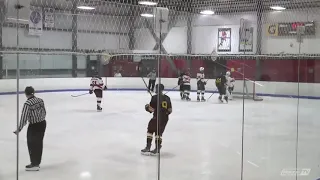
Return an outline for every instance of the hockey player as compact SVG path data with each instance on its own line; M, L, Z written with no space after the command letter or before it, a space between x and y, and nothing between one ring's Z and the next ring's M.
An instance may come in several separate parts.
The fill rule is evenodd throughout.
M219 99L222 103L223 101L223 97L227 103L228 101L228 96L226 96L226 90L227 84L226 86L227 81L226 76L222 73L221 72L220 76L217 77L215 81L215 83L219 93Z
M162 146L162 135L168 122L169 118L169 116L172 112L172 107L170 98L166 95L163 94L164 86L163 84L157 84L156 87L156 95L153 95L150 103L145 105L145 110L150 113L154 113L152 118L149 122L148 124L147 137L147 143L145 148L141 150L141 154L150 155L148 154L154 155L159 153ZM153 134L155 134L155 149L151 151L150 150L153 138ZM159 109L159 113L158 110L158 104L160 105ZM158 97L160 100L160 102L158 102Z
M205 93L205 88L206 82L204 78L205 78L204 72L204 68L202 67L199 68L200 72L198 73L197 74L197 101L200 101L200 93L201 95L201 101L205 101L204 95Z
M186 73L182 72L179 77L178 80L178 84L180 87L179 91L180 89L180 95L182 101L184 98L183 82L183 75Z
M234 85L235 79L231 77L231 75L230 71L227 71L226 75L227 85L228 86L227 93L228 99L231 100L233 99L232 93L234 89Z
M190 84L191 79L190 74L190 73L188 70L187 72L183 74L182 78L183 98L184 99L188 101L190 101L191 100L189 96L190 96L191 87Z
M101 77L98 76L98 73L95 73L95 76L92 77L90 81L90 85L89 94L92 94L94 92L96 96L97 100L97 110L100 111L102 110L101 105L102 100L103 96L103 90L107 89L106 88L106 86L105 86L103 81Z

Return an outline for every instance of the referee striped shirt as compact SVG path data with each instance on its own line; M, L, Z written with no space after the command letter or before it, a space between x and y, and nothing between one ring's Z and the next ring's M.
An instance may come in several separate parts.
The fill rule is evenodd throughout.
M40 98L34 96L29 98L28 99L24 104L22 112L20 121L19 130L21 131L28 121L30 124L34 124L39 123L45 120L46 115L46 111L44 103L44 101Z

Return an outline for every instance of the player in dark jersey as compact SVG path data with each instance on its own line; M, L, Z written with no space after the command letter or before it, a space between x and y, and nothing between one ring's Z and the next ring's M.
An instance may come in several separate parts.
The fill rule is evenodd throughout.
M183 77L185 74L185 72L182 72L179 76L178 80L178 84L180 87L179 92L180 90L180 96L182 100L184 99L184 95L183 82Z
M150 113L154 113L152 118L149 122L148 124L147 137L147 143L145 148L141 150L142 155L143 154L150 155L148 154L154 155L159 153L162 146L162 135L168 122L169 118L169 116L172 112L172 107L170 98L166 95L163 94L164 87L165 86L161 84L157 84L156 87L156 95L152 96L151 101L150 103L145 105L145 110ZM153 138L153 134L155 134L155 149L151 151L150 150ZM159 108L159 113L158 110L158 104L161 106ZM159 99L160 97L160 102L158 103L158 97Z
M222 103L223 101L223 97L227 103L228 101L228 96L226 96L226 90L227 84L226 86L227 81L226 76L222 73L216 78L215 83L217 88L220 95L219 94L219 99Z

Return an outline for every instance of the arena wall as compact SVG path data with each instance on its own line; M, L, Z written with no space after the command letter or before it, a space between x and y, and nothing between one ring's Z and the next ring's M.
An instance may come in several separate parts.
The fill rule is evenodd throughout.
M282 97L316 99L320 99L320 84L316 83L303 83L273 82L256 82L246 81L246 87L249 93L251 93L255 91L257 95L261 96ZM19 83L19 91L21 94L26 86L33 86L37 92L53 92L76 91L88 91L90 78L44 78L42 79L21 79ZM142 91L146 90L144 82L139 78L119 78L109 77L105 79L108 89L108 90L117 91L125 90L126 91ZM17 81L13 79L4 79L0 81L0 95L16 94ZM178 90L176 78L162 78L161 81L165 86L166 90L171 90L175 87L177 87L173 90ZM216 91L214 80L210 79L207 84L206 88L208 92ZM242 92L243 88L243 81L237 81L235 85L235 92ZM192 91L196 90L196 79L192 79Z

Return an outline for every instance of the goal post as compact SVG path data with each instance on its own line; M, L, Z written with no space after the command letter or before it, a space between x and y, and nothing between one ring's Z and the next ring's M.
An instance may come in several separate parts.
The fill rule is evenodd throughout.
M244 79L235 79L235 84L233 94L233 98L239 98L250 99L256 101L263 101L263 98L258 95L259 93L258 87L262 87L263 85L258 82L254 81L256 80L251 80L246 78Z

